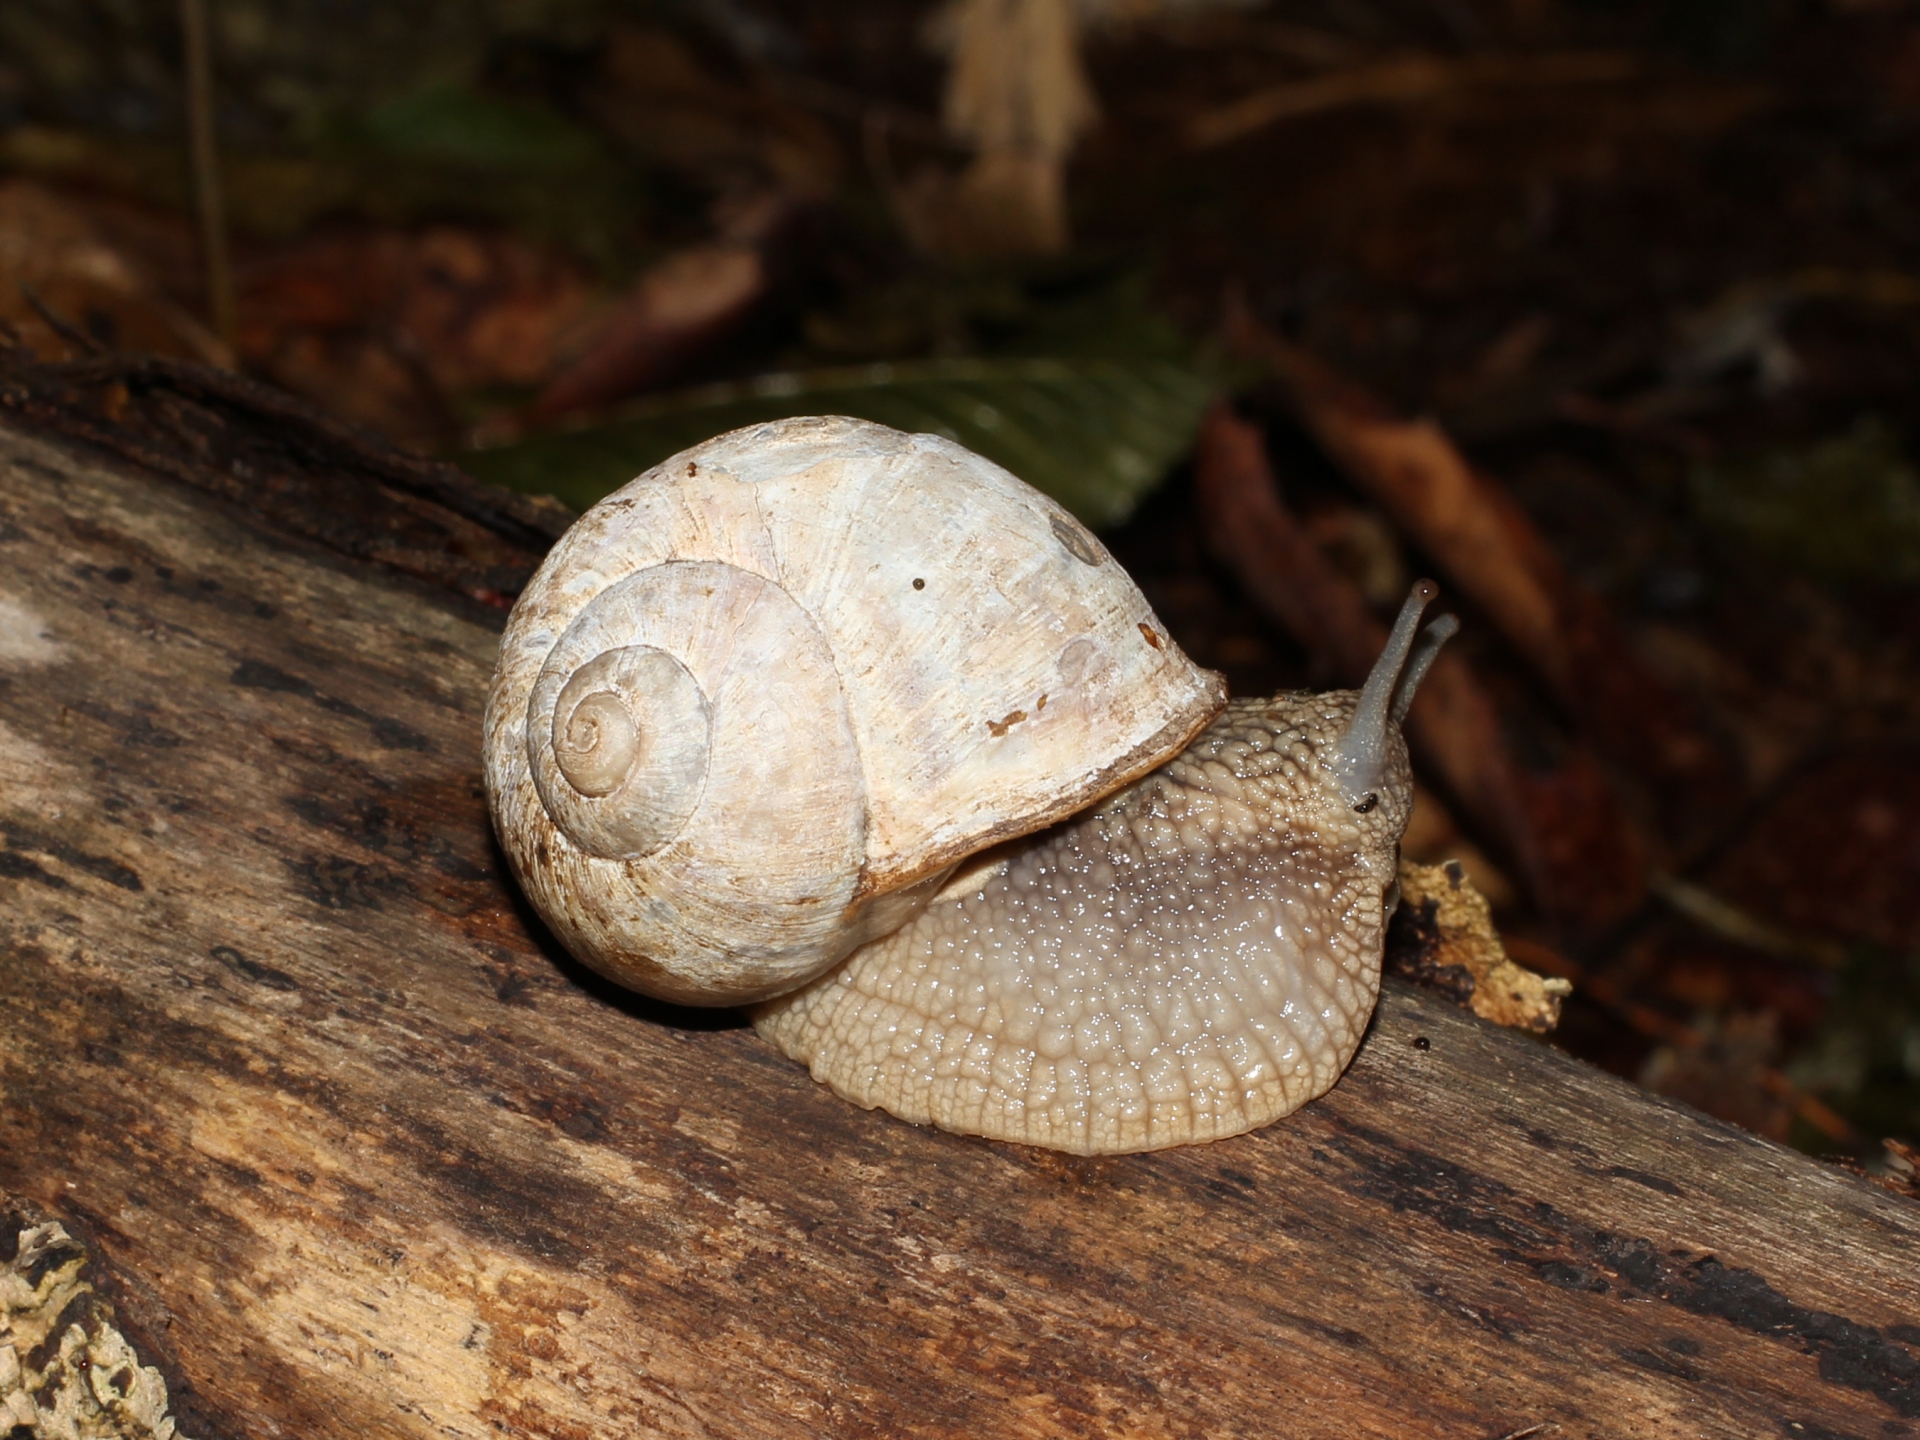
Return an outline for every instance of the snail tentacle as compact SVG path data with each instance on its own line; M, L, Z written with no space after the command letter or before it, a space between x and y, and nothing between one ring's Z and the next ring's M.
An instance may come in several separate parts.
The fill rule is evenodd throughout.
M1456 616L1449 614L1441 617L1423 629L1395 689L1390 713L1392 722L1396 727L1403 723L1412 705L1419 687L1446 642L1459 631L1460 623Z
M1367 795L1375 792L1388 763L1392 736L1396 734L1403 703L1410 704L1414 687L1430 665L1433 656L1424 644L1412 685L1405 683L1423 612L1440 591L1431 579L1415 582L1400 611L1387 642L1359 693L1350 719L1327 761L1340 782L1351 805L1365 804ZM1446 631L1433 644L1434 651L1451 631Z

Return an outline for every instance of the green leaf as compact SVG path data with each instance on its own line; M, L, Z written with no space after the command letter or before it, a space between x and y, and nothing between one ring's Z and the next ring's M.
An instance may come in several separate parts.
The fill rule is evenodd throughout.
M1703 520L1800 572L1829 582L1904 585L1920 584L1920 473L1907 457L1899 434L1890 424L1869 415L1845 431L1803 448L1777 447L1738 459L1698 466L1691 477L1694 502Z
M1097 528L1118 524L1191 446L1201 415L1220 384L1216 373L1190 363L1169 360L1009 359L922 361L772 375L648 399L605 423L460 456L461 466L482 480L585 507L677 451L742 425L799 415L840 414L877 421L906 431L939 433L998 463Z
M392 155L414 159L445 162L485 171L543 172L591 169L606 162L606 151L594 133L544 108L447 85L435 85L387 103L366 117L360 128L367 144Z
M835 306L810 312L804 320L805 357L788 361L795 366L901 361L933 355L957 356L1179 360L1190 353L1184 338L1151 303L1148 272L1099 257L1061 257L965 270L921 268L843 296Z

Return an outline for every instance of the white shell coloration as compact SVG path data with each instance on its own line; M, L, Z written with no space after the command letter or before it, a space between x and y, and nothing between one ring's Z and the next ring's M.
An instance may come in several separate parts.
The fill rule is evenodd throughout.
M624 985L683 1004L739 1004L789 991L913 916L965 856L1073 813L1171 758L1225 703L1220 678L1185 659L1126 575L1063 509L991 463L944 439L835 417L782 421L733 432L671 458L595 506L564 536L527 587L508 622L486 716L486 777L498 835L518 881L559 938L579 957Z
M1377 998L1385 921L1412 784L1396 729L1362 810L1355 808L1326 756L1355 712L1353 692L1236 702L1176 760L1078 817L1010 847L999 862L960 880L903 929L861 948L839 969L756 1010L756 1028L844 1097L922 1124L1080 1153L1119 1153L1222 1138L1268 1123L1329 1089L1353 1055Z

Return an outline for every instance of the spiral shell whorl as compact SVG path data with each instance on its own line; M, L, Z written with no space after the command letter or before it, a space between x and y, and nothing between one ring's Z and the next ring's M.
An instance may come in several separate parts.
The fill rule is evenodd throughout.
M552 742L557 766L574 789L592 798L603 797L624 784L632 769L640 748L640 731L623 696L603 688L580 694L581 682L597 678L577 675L562 692L554 713Z
M528 761L542 801L555 823L585 852L606 858L635 859L653 853L681 833L700 801L708 771L711 719L707 698L687 668L667 652L648 645L623 646L603 651L571 668L564 640L536 683L528 705ZM594 622L592 608L575 626Z
M600 585L542 657L518 726L526 783L503 788L499 828L525 888L568 947L615 978L666 998L706 1003L745 999L799 983L857 942L841 935L861 866L865 808L850 722L827 640L805 610L778 583L731 564L669 559Z

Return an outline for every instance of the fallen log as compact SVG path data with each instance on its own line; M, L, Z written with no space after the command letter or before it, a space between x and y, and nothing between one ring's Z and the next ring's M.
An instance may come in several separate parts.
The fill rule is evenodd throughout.
M1274 1127L1212 1146L1087 1161L920 1129L841 1103L729 1016L670 1011L611 989L558 953L502 877L478 784L478 735L498 611L278 523L268 513L0 419L0 1188L47 1274L93 1274L114 1315L88 1313L70 1363L122 1336L138 1359L89 1385L161 1375L184 1436L1163 1436L1898 1435L1920 1425L1920 1208L1859 1179L1677 1107L1392 981L1355 1066L1329 1096ZM0 1347L0 1387L60 1357ZM0 1269L24 1242L0 1235Z

